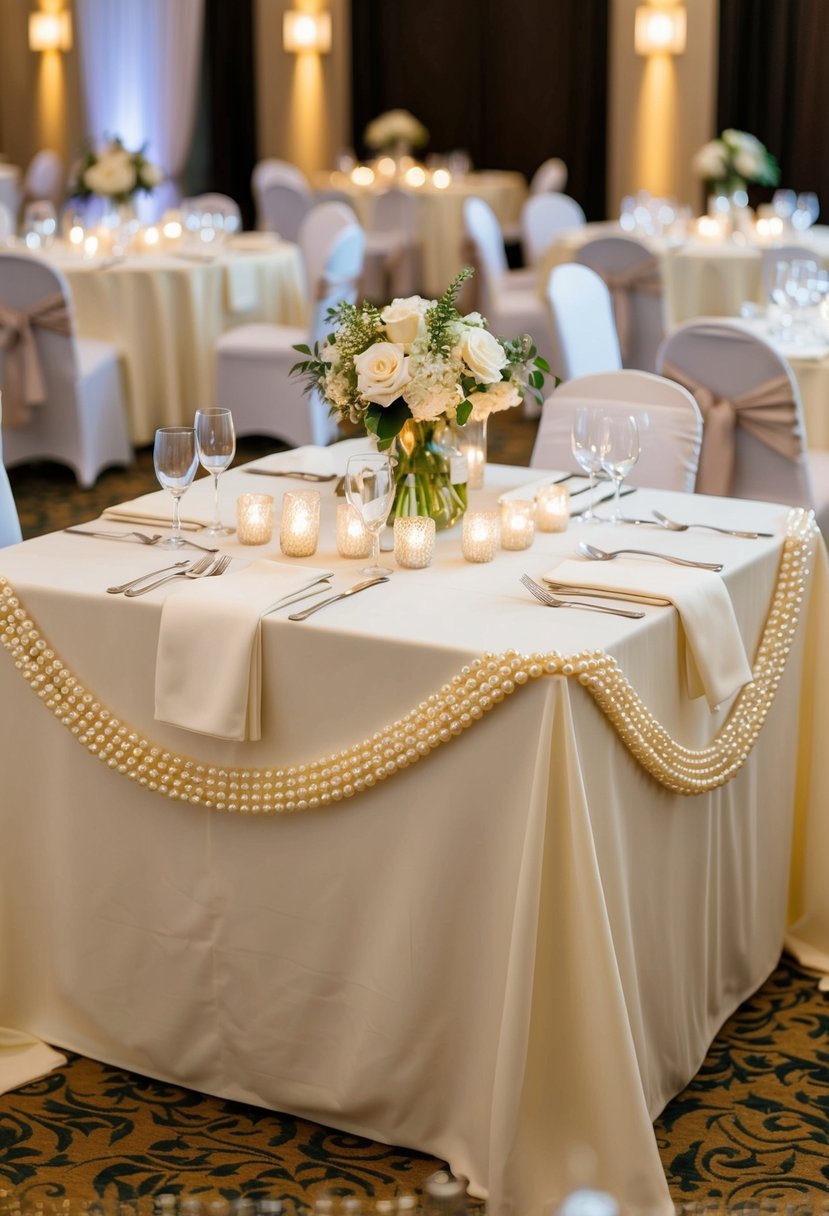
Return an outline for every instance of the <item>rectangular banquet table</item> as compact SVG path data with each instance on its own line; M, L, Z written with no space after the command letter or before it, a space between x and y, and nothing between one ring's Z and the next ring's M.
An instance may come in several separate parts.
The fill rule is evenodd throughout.
M53 534L0 551L0 572L51 648L89 692L76 706L97 723L86 748L25 682L9 654L0 654L3 785L0 872L0 1025L20 1027L62 1047L202 1091L275 1109L446 1158L497 1216L534 1214L563 1193L571 1144L585 1141L597 1151L598 1180L638 1211L672 1211L652 1128L652 1119L696 1072L719 1025L773 970L791 919L806 945L819 943L826 918L828 603L825 548L813 544L799 622L759 739L730 782L687 798L660 785L622 743L609 717L566 666L519 685L464 731L440 720L425 733L449 740L413 764L396 764L395 733L386 736L388 778L363 790L348 749L413 710L428 714L431 697L485 651L612 657L666 733L691 749L707 746L728 716L685 696L677 615L672 608L647 608L643 621L541 607L518 583L523 571L539 576L575 550L575 524L565 534L539 536L528 553L500 552L490 566L463 562L458 528L438 538L435 562L294 624L281 609L263 622L263 740L236 744L161 725L153 719L154 664L161 604L176 584L135 600L105 595L104 587L163 564L153 548ZM677 536L639 528L632 543L721 561L748 654L754 657L780 567L787 510L770 505L640 490L626 502L640 517L656 505L672 516L773 531L774 539L749 541L696 531ZM166 786L163 766L191 756L212 767L205 780L228 783L221 798L256 811L279 781L292 790L306 780L302 765L329 755L327 785L291 800L311 804L291 814L234 813L191 803L193 783ZM334 491L323 485L323 541L308 565L331 567L338 588L358 581L357 566L333 552ZM282 492L302 483L252 476L239 468L221 478L223 510L232 518L234 496L248 490ZM538 479L538 470L491 467L473 506L492 504L499 489ZM140 735L119 757L106 755L110 711ZM632 528L589 528L596 544L631 543ZM228 542L232 571L263 552ZM211 492L201 481L187 493L184 514ZM795 602L793 592L776 619L776 646ZM257 798L242 768L266 770ZM310 463L342 460L336 448L310 455ZM296 452L265 460L289 468ZM657 758L671 749L651 739Z

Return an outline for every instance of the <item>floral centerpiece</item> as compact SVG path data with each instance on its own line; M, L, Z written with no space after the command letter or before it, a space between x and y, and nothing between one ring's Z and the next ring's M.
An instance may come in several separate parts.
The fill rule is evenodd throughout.
M74 197L85 199L95 196L101 197L117 204L130 203L138 190L150 192L159 185L163 177L162 171L145 157L143 148L133 152L128 151L119 138L114 138L99 152L88 146L76 167L69 193Z
M775 187L779 180L779 168L775 159L755 136L735 129L726 129L719 138L708 142L694 156L692 166L695 174L704 181L709 194L720 195L732 195L738 191L744 191L748 182Z
M423 124L408 111L404 109L393 109L380 115L368 124L364 133L364 139L367 146L376 151L394 151L402 154L425 145L429 138L429 133Z
M343 303L328 314L334 330L322 345L295 347L305 358L291 370L306 377L308 390L317 390L335 415L362 426L376 438L378 450L396 449L396 492L392 515L416 513L433 517L438 528L450 527L466 508L466 477L461 474L457 448L458 429L471 420L484 421L494 412L519 406L527 392L540 400L545 375L550 369L527 334L510 340L494 337L478 312L461 315L456 305L458 290L473 271L463 269L439 299L397 298L384 308ZM412 481L417 510L412 510Z

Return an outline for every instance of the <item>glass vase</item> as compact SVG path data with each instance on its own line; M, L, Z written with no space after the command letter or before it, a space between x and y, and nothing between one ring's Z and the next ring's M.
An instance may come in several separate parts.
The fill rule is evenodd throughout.
M467 463L458 446L452 427L443 419L435 421L408 420L395 441L395 496L389 521L405 515L420 515L434 519L437 530L446 530L461 518L467 506Z

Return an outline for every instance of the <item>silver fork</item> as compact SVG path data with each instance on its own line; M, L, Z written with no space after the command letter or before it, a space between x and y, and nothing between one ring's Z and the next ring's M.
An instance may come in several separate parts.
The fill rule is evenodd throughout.
M112 586L106 589L108 594L120 594L148 580L179 568L189 566L189 559L183 559L169 566L145 574L131 580L123 584Z
M169 581L179 577L194 578L199 578L211 573L213 566L225 560L221 558L217 560L210 555L206 555L187 569L173 571L147 584L141 586L128 588L124 593L125 597L137 597L155 589Z
M564 600L554 595L525 573L520 580L523 585L541 602L547 606L555 608L573 608L591 610L633 619L642 619L646 614L639 610L628 610L589 603Z
M156 545L163 538L161 533L150 535L136 531L122 532L115 532L97 531L73 527L67 527L62 531L75 535L80 535L99 538L119 540L134 537L141 543L147 545Z

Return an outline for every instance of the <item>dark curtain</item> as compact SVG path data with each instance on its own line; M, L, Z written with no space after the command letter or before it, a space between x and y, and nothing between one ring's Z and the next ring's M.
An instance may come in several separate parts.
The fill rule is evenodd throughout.
M781 169L781 186L818 193L825 211L829 213L829 127L826 114L826 88L829 65L829 2L825 0L720 0L720 38L717 115L719 131L730 126L755 134L776 157ZM768 198L771 191L757 190L757 198Z
M605 218L605 173L608 0L451 0L352 0L353 91L352 108L355 149L364 154L362 134L369 120L388 109L402 107L416 115L430 131L429 151L469 150L476 168L519 170L529 177L546 158L559 155L569 166L567 191L581 203L590 219Z

